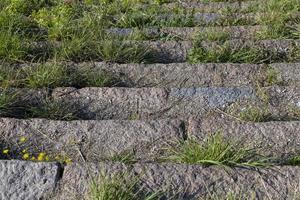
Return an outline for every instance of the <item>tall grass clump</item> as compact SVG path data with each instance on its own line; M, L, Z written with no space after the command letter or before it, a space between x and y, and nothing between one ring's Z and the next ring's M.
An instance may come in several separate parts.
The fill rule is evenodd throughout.
M208 137L205 141L201 143L193 139L189 139L176 145L168 149L169 154L166 158L167 160L180 163L195 164L212 165L231 166L239 166L258 167L267 166L267 162L262 157L258 155L255 149L251 147L244 144L244 142L234 141L229 139L225 139L220 133L215 133L217 134Z

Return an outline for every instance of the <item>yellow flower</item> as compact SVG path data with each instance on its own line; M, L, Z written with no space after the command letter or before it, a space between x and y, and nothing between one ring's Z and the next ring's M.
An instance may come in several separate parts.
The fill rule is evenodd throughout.
M45 156L45 160L48 161L50 160L49 156Z
M26 138L25 137L21 137L20 140L20 142L25 142L26 140Z
M46 154L42 152L41 154L40 152L37 158L38 161L43 161L46 155Z
M33 156L31 159L33 161L37 159Z
M26 153L23 155L23 159L26 160L29 158L29 153Z
M27 151L27 149L23 149L22 152L24 155Z
M66 164L68 164L72 163L72 160L69 158L68 157L65 161Z
M6 149L4 151L3 149L3 154L8 154L10 152L8 151L10 150Z

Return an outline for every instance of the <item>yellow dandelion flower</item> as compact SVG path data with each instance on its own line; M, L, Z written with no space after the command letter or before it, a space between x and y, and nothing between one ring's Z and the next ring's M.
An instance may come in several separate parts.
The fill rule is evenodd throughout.
M42 152L41 154L40 152L37 158L38 161L43 161L45 158L46 154Z
M23 149L22 152L23 154L27 153L27 149Z
M29 153L25 153L23 156L23 159L26 160L30 157Z
M3 149L3 154L8 154L10 152L8 151L10 150L6 149L4 151Z
M72 163L72 160L69 158L68 157L65 161L66 164L68 164Z
M21 137L20 140L20 142L25 142L27 139L25 137Z
M45 160L48 161L50 160L49 156L45 156Z
M34 156L30 159L33 161L37 160L36 159Z

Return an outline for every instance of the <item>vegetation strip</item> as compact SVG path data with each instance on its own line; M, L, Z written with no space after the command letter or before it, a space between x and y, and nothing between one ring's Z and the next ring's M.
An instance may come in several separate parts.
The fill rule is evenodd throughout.
M159 87L161 86L169 88L178 86L183 87L202 87L217 86L222 87L249 85L255 86L258 84L262 86L269 86L276 85L285 86L299 83L300 63L276 63L268 65L246 64L217 63L197 64L180 63L162 64L121 64L101 62L84 62L80 63L64 62L48 62L43 64L35 63L12 66L7 64L0 65L0 88L16 87L21 88L36 88L74 87L78 88L89 87Z
M141 28L154 22L153 26L157 22L164 26L174 26L178 25L187 26L194 26L194 20L200 20L213 21L221 15L222 19L220 25L224 25L228 24L233 25L244 24L245 20L237 18L232 18L233 11L228 10L223 13L197 14L189 16L185 11L178 11L175 18L166 15L158 17L157 15L153 18L146 14L140 13L140 7L133 6L137 2L131 1L126 2L118 1L97 3L93 2L77 3L69 3L71 4L44 1L37 3L24 3L20 0L15 2L6 1L1 4L2 10L0 14L0 23L2 30L0 36L1 45L0 50L0 59L15 62L19 62L23 60L43 60L54 57L62 59L79 61L84 60L100 60L123 63L130 62L148 62L148 54L147 47L134 43L128 44L124 38L115 38L107 35L104 30L108 28L113 24L119 24L118 27L137 27ZM258 10L262 11L254 15L260 24L271 26L259 32L256 37L261 39L270 38L299 38L298 22L297 15L299 11L296 0L278 2L270 0ZM153 4L154 7L147 9L147 12L157 12L156 8L159 7L159 4ZM122 13L120 19L110 17L117 13ZM182 59L171 59L171 61L186 61ZM95 22L95 12L100 19ZM59 48L55 48L57 43L60 43ZM45 45L39 45L42 41ZM160 19L155 21L156 16ZM168 24L163 24L165 20ZM161 60L156 60L156 62L161 62ZM243 59L240 61L249 61Z
M70 165L65 168L65 176L63 176L63 182L66 183L64 189L65 193L64 197L71 191L76 192L77 197L82 198L89 193L91 181L94 181L101 186L102 182L96 177L101 177L101 173L110 177L118 177L118 174L129 174L125 177L137 177L130 180L139 180L139 188L142 188L145 195L149 191L151 195L156 192L169 199L180 199L187 196L193 198L202 198L206 199L214 195L228 195L228 189L238 197L240 194L244 198L250 198L254 193L264 197L274 197L276 200L278 196L288 198L298 194L296 188L298 184L298 180L293 177L298 177L299 171L299 167L281 167L268 169L254 170L239 168L240 169L227 170L222 167L205 167L197 165L173 164L168 163L162 164L153 164L151 163L137 164L128 167L118 163L101 163L95 164L89 163L87 168L77 164ZM275 181L277 186L269 185L269 181ZM221 186L213 187L216 179ZM260 191L255 188L262 188ZM191 184L195 186L191 188ZM93 180L89 177L94 177ZM202 180L205 176L205 181Z

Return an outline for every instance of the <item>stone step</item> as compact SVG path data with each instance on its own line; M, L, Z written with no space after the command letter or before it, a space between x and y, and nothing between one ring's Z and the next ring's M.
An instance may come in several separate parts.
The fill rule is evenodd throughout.
M299 108L299 102L300 88L296 85L288 87L271 87L258 90L250 87L233 87L223 88L219 87L205 88L173 88L169 89L155 88L85 88L81 89L67 88L58 88L53 90L52 96L57 99L70 103L75 103L82 106L82 116L86 119L130 119L134 115L142 119L149 118L149 119L158 118L185 118L188 116L202 116L209 111L216 109L221 109L237 114L245 110L250 105L256 106L263 109L268 108L271 116L282 117L291 115L295 115L298 120Z
M268 52L272 55L272 56L263 62L269 63L278 62L298 62L300 58L299 57L291 56L291 54L296 54L299 49L300 44L300 40L285 39L261 40L256 41L250 40L237 39L233 39L225 42L225 43L205 41L201 42L201 48L207 51L216 51L214 50L225 48L225 45L232 47L233 50L238 51L238 49L247 48L257 49L258 48ZM143 58L141 62L148 63L182 63L188 61L188 55L193 47L193 41L137 41L129 40L127 41L123 41L129 48L130 45L139 46L146 50L145 51ZM41 52L43 49L60 48L61 44L58 42L54 44L50 45L49 43L42 42L33 45L32 49L39 48ZM100 60L101 56L96 60ZM272 58L276 56L276 59Z
M157 192L161 192L166 199L178 199L182 200L201 199L209 199L214 195L217 199L232 195L242 199L250 199L254 197L258 199L265 199L269 198L274 200L289 199L299 196L299 181L300 167L278 167L267 169L259 169L255 170L239 168L231 169L216 166L210 167L205 167L198 165L172 164L168 163L160 164L137 164L128 167L121 164L106 163L92 164L88 163L84 165L75 164L66 166L63 178L63 190L58 199L88 199L87 194L90 190L91 180L96 181L96 183L101 184L101 174L105 173L109 177L118 176L115 174L128 174L128 177L138 177L140 187L143 191L152 193ZM137 178L133 179L127 178L130 180L136 180Z
M275 61L273 58L268 59L264 62L278 62L277 60L280 60L280 62L287 62L286 58L300 46L300 40L291 40L287 39L279 40L262 40L254 42L255 41L246 41L236 39L238 40L229 40L225 43L234 49L247 48L253 48L251 49L260 48L267 51L272 55L275 55L276 59ZM149 47L149 53L153 59L152 58L152 62L161 63L167 63L178 62L176 63L186 62L189 51L193 46L191 42L181 41L183 42L168 41L164 42L158 41L144 41L142 43ZM224 44L219 44L215 42L202 42L201 45L203 49L212 51L218 48L224 48ZM289 58L295 62L299 61L299 56L295 58Z
M299 149L300 138L298 134L300 130L300 121L281 121L259 122L244 122L230 116L218 113L214 113L199 119L195 119L191 117L186 126L187 128L187 137L199 141L200 143L206 140L213 135L218 134L225 138L235 142L244 144L250 148L254 148L257 153L267 158L274 158L276 162L283 163L292 157L298 155L300 148Z
M105 75L113 80L106 86L117 87L162 87L166 88L179 87L210 87L214 86L219 87L248 86L256 86L259 84L265 86L276 85L286 86L300 83L300 63L275 63L267 65L261 64L244 64L222 63L209 63L197 64L181 63L159 64L122 64L102 62L84 62L80 63L66 62L54 63L67 71L83 72L89 71L94 72L98 72ZM16 69L15 74L21 68L25 69L29 67L39 66L41 64L35 63L16 65L5 64L1 65L0 69L7 70ZM80 85L80 87L88 86L93 87L93 84L85 85L80 84L75 80L74 84L63 83L58 86L63 87ZM53 63L52 62L42 63L50 67Z
M167 88L178 87L210 87L214 86L219 87L248 86L255 86L259 84L263 86L277 85L286 86L296 84L300 82L300 63L275 63L267 65L263 64L244 64L222 63L191 64L187 63L153 64L122 64L102 62L84 62L80 63L66 62L56 63L54 64L60 66L71 74L82 74L79 72L96 72L106 76L114 80L106 86L117 87L163 87ZM16 71L22 68L25 69L31 67L33 71L35 66L40 65L37 63L33 63L29 64L15 65L5 64L1 64L0 69L9 71L14 69L16 74L21 72ZM76 77L71 80L72 84L62 83L59 87L76 86ZM51 66L54 62L48 62L44 65ZM92 87L96 85L83 85L79 87L87 86Z
M223 27L219 26L213 27L170 27L154 28L156 27L150 28L145 28L141 30L129 28L112 28L107 30L107 33L114 34L121 36L131 36L135 34L142 34L145 39L172 40L191 40L197 38L197 34L204 34L214 32L214 33L218 32L223 33L230 39L249 39L254 37L257 32L267 27L263 26L227 26Z
M12 109L8 114L2 114L2 116L14 116L20 112L18 108L29 106L29 101L35 107L42 109L42 105L47 106L43 109L57 109L57 107L51 108L47 107L49 100L56 102L54 106L61 105L59 113L65 109L67 113L77 114L75 118L84 119L121 119L125 120L132 119L152 119L177 118L186 119L191 116L198 117L202 117L209 112L219 110L238 116L242 113L246 113L253 107L262 112L263 120L266 116L268 120L284 120L299 119L299 100L300 93L298 85L283 87L276 86L263 88L245 87L217 87L183 88L97 88L94 87L78 89L74 88L55 88L46 95L48 91L40 90L16 89L19 98ZM30 113L27 115L17 117L31 117ZM18 112L14 114L14 107ZM39 115L32 115L35 117L41 116Z
M268 65L244 64L217 63L199 64L178 63L162 64L118 64L99 62L85 62L87 63L69 64L72 66L79 69L88 67L93 70L103 71L107 72L120 81L123 85L131 87L200 87L204 87L219 86L217 87L243 86L256 85L260 83L266 86L274 84L287 85L295 84L300 82L300 63L276 63ZM269 79L273 76L273 82Z
M112 160L118 156L131 156L131 159L138 162L143 162L156 161L167 155L165 150L171 144L182 142L188 138L197 140L200 144L213 135L218 133L230 141L246 144L247 147L252 148L260 155L266 158L275 159L269 162L280 164L292 157L298 155L300 149L299 145L300 141L298 134L300 130L300 121L276 122L269 122L259 123L238 121L230 118L221 117L216 115L211 115L198 119L191 117L189 121L173 120L166 119L164 120L107 120L65 121L41 119L26 119L0 118L0 122L2 139L2 145L4 149L8 149L15 154L9 157L12 159L22 159L24 148L32 156L36 157L40 152L44 152L53 159L57 155L70 159L74 162L98 162L106 160ZM26 138L26 142L20 144L20 138Z
M181 1L173 3L166 4L162 5L170 8L174 8L180 6L190 9L195 9L196 11L203 12L217 12L221 10L222 9L231 9L244 11L251 10L253 10L250 8L258 6L261 1L252 0L248 0L250 1L239 1L225 2L227 1L220 2L216 2L210 1L212 2L198 1Z
M63 170L58 164L54 163L38 163L22 161L12 160L0 160L0 186L1 190L0 195L0 199L6 200L18 200L22 199L26 200L41 199L47 199L53 193L56 188L58 182L62 175Z
M158 154L167 143L171 141L182 141L186 138L185 133L185 122L178 120L155 120L151 121L129 120L111 120L95 121L91 120L83 121L64 121L40 119L30 119L26 120L7 118L0 118L0 132L3 137L3 141L2 145L7 147L11 152L16 152L14 159L22 159L22 152L25 148L31 156L35 156L40 152L44 152L52 158L56 155L63 157L66 156L74 162L99 162L107 159L111 159L115 156L124 155L128 154L134 156L134 160L150 161L157 159ZM20 144L20 138L26 138L26 142Z

